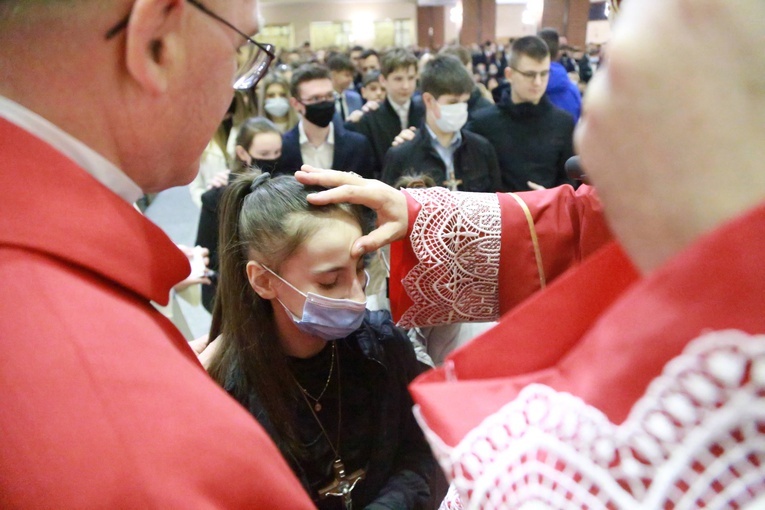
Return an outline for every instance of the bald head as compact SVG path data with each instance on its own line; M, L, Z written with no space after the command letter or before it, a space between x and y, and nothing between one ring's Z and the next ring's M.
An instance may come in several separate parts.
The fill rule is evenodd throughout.
M611 226L638 265L648 272L700 236L765 199L765 173L760 169L765 155L765 55L762 49L765 4L760 0L704 0L643 0L623 4L608 49L608 67L593 79L585 99L584 118L576 133L584 167L601 194Z

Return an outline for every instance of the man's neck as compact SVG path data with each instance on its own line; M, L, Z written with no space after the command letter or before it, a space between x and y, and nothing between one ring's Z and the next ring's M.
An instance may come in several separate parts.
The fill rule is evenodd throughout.
M521 104L530 104L535 106L539 104L541 102L541 98L535 102L529 101L524 101L519 98L514 97L511 93L511 102L516 105Z
M325 127L320 127L304 119L303 120L303 128L310 144L317 147L325 143L329 135L329 124Z
M428 126L435 135L440 145L444 147L449 147L456 136L456 132L450 132L448 133L444 132L438 128L435 122L428 118L426 121Z
M411 99L411 97L408 98L401 103L400 103L389 96L387 98L390 103L400 108L404 108L409 102Z

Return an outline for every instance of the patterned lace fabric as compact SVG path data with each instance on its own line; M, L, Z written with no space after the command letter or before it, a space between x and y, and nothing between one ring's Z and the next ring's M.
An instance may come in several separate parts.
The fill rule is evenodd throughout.
M399 324L404 328L461 322L483 322L496 320L499 314L498 283L501 234L501 219L499 203L495 194L483 194L450 192L442 188L406 190L410 195L421 204L422 208L414 223L410 239L418 263L401 282L414 303L402 316Z
M452 510L461 508L482 509L508 508L531 509L621 509L765 508L765 336L753 336L737 331L721 331L704 335L690 343L681 355L669 362L632 409L627 421L617 427L604 414L575 397L538 384L526 387L517 398L474 429L454 449L448 447L426 426L426 435L452 484L441 508Z

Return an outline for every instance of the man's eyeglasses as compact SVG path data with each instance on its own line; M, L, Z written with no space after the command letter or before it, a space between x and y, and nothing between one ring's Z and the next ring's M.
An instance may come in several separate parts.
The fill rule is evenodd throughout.
M227 21L209 9L197 0L187 0L189 4L195 7L205 14L222 23L244 38L246 43L238 48L237 62L238 66L235 74L233 88L241 90L248 89L255 85L265 74L269 66L275 57L273 45L259 43ZM108 31L105 36L108 41L126 28L129 22L129 14Z
M516 68L512 67L511 68L520 74L527 79L532 81L539 77L544 80L549 76L550 72L549 70L542 71L538 72L530 71L522 71Z
M337 99L338 95L333 92L332 93L324 95L323 96L319 95L312 96L303 100L299 100L300 103L306 106L323 102L334 101Z

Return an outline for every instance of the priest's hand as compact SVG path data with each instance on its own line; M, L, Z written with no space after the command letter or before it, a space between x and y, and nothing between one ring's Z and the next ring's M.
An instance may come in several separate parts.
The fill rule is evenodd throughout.
M374 251L391 242L403 238L406 234L408 227L408 210L406 197L403 193L377 180L366 179L354 173L314 168L309 165L304 165L295 174L296 180L307 185L318 185L332 189L308 195L309 202L315 205L344 202L363 205L375 211L377 215L377 228L368 235L360 237L353 245L352 256L358 256Z

